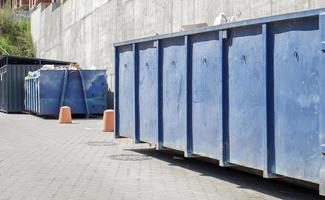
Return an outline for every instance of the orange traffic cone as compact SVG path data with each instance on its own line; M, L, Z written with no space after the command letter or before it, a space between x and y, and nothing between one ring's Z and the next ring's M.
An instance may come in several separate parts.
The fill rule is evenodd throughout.
M112 132L114 129L114 110L108 110L104 111L103 121L102 130L104 132Z
M66 106L64 106L60 108L59 121L59 123L64 124L71 124L72 122L71 110L70 107Z

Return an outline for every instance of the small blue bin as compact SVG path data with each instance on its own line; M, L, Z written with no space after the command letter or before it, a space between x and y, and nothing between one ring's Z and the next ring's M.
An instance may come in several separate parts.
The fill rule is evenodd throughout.
M66 70L40 70L39 76L33 77L26 77L25 82L25 110L37 114L37 115L48 116L58 115L61 106L68 106L71 108L72 114L84 114L88 115L95 114L102 114L107 106L107 92L108 90L106 74L106 70Z

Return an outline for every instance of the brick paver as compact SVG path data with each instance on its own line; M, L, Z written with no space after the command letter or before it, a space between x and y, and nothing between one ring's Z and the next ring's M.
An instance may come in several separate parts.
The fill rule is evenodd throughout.
M150 200L187 200L196 199L200 200L209 199L213 200L236 199L319 199L318 192L304 189L276 181L268 180L256 176L226 168L221 168L214 164L190 159L185 159L172 153L158 152L152 149L146 144L134 144L128 139L121 139L115 140L112 133L104 133L100 131L101 120L96 119L88 120L76 119L72 125L59 125L56 120L43 119L28 115L12 115L0 114L0 200L45 200L49 199L66 200L109 200L113 199L120 200L135 200L139 199Z

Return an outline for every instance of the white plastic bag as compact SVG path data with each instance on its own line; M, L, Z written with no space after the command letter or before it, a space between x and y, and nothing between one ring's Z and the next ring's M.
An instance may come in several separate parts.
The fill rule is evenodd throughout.
M221 13L215 18L214 25L218 25L227 23L227 18L225 14L226 13L221 12L223 13Z

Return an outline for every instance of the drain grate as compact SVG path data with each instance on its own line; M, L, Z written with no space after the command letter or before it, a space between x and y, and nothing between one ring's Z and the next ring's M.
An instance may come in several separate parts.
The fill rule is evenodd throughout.
M110 141L92 141L85 143L89 146L113 146L117 145L117 143Z
M116 155L111 155L110 158L114 160L127 161L139 161L148 160L152 158L145 155L129 154L118 154Z

